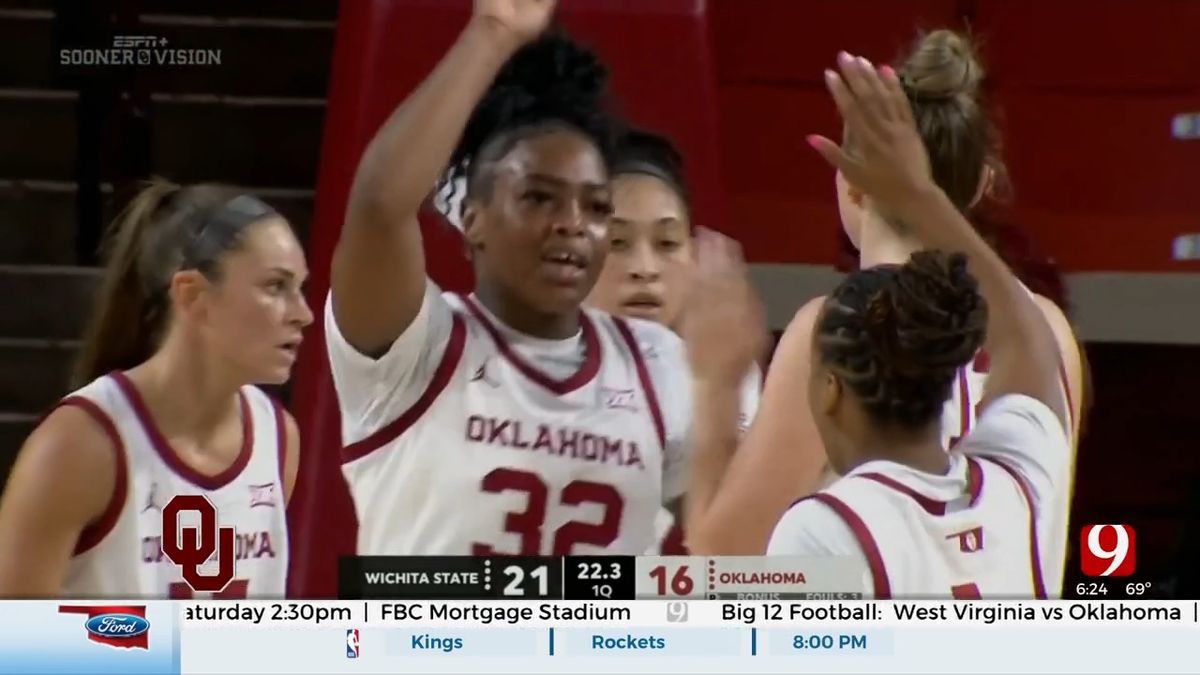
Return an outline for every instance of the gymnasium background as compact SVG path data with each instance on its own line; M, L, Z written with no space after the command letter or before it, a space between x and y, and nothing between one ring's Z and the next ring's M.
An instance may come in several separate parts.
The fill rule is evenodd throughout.
M828 290L855 261L838 228L832 174L801 140L811 130L836 135L838 121L819 78L841 48L884 62L900 54L920 27L969 27L981 45L1014 189L1009 201L983 207L974 219L1032 287L1066 305L1086 346L1094 395L1079 459L1073 525L1116 521L1137 527L1139 570L1153 575L1158 593L1200 598L1200 388L1200 48L1200 3L1189 0L562 0L564 23L607 58L625 110L634 121L670 133L686 151L698 222L741 238L777 331L805 299ZM0 0L0 481L40 412L61 395L96 283L96 250L106 224L142 178L156 173L181 182L212 180L245 186L279 208L307 240L314 310L324 305L330 259L357 159L377 126L445 51L468 15L469 0ZM299 483L290 508L293 535L292 592L304 596L333 596L337 555L354 550L354 517L336 462L339 432L318 321L310 331L289 396L305 438ZM113 46L114 35L164 38L170 47L216 51L219 64L151 67L63 65L61 49ZM424 223L431 273L448 288L469 289L470 275L454 233L431 219Z

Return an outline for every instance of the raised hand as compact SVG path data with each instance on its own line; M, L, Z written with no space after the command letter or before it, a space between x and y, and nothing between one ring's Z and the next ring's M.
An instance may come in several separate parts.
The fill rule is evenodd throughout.
M502 29L519 45L532 41L546 29L550 22L557 4L556 0L475 0L473 20L488 22Z
M889 66L876 67L862 57L854 57L844 52L838 55L838 71L825 70L825 82L854 141L854 150L848 151L826 137L812 135L807 141L832 165L841 171L847 180L872 197L883 211L893 210L904 200L933 185L927 152L915 126L910 105L895 71Z
M765 312L750 283L739 245L735 241L711 230L699 229L696 236L696 260L693 266L681 330L686 346L693 377L735 386L742 381L752 364L762 353L765 343Z

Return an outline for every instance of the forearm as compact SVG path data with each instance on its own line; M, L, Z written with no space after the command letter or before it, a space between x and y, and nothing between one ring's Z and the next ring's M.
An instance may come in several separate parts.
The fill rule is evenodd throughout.
M693 531L699 533L707 530L706 518L739 441L738 425L739 399L737 385L693 379L692 466L684 508L686 529L690 537Z
M443 171L475 107L517 46L500 25L484 20L472 20L431 74L388 119L368 146L357 172L351 196L351 208L359 207L386 210L388 216L381 221L391 223L410 223ZM379 222L379 219L364 219L365 222Z

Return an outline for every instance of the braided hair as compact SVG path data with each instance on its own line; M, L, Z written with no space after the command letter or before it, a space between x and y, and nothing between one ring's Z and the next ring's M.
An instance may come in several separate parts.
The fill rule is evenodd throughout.
M965 255L919 250L903 265L881 265L850 274L831 295L816 327L816 344L822 362L858 397L867 413L877 422L917 429L937 420L949 395L958 369L971 360L984 341L988 308L967 268Z
M516 52L505 65L474 110L451 157L447 171L439 181L434 201L435 207L460 229L460 204L464 197L490 198L493 181L492 165L503 158L520 142L555 130L568 130L582 134L594 144L607 166L612 166L616 137L621 124L614 111L608 89L609 71L594 52L577 43L560 27L554 27Z

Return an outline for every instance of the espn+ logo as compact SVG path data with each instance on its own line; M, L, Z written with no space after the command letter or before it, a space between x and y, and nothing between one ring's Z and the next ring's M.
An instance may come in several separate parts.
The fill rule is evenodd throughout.
M1134 528L1128 525L1101 524L1097 525L1087 525L1082 528L1080 545L1081 555L1081 570L1084 575L1091 577L1122 577L1131 576L1136 571L1136 534Z

